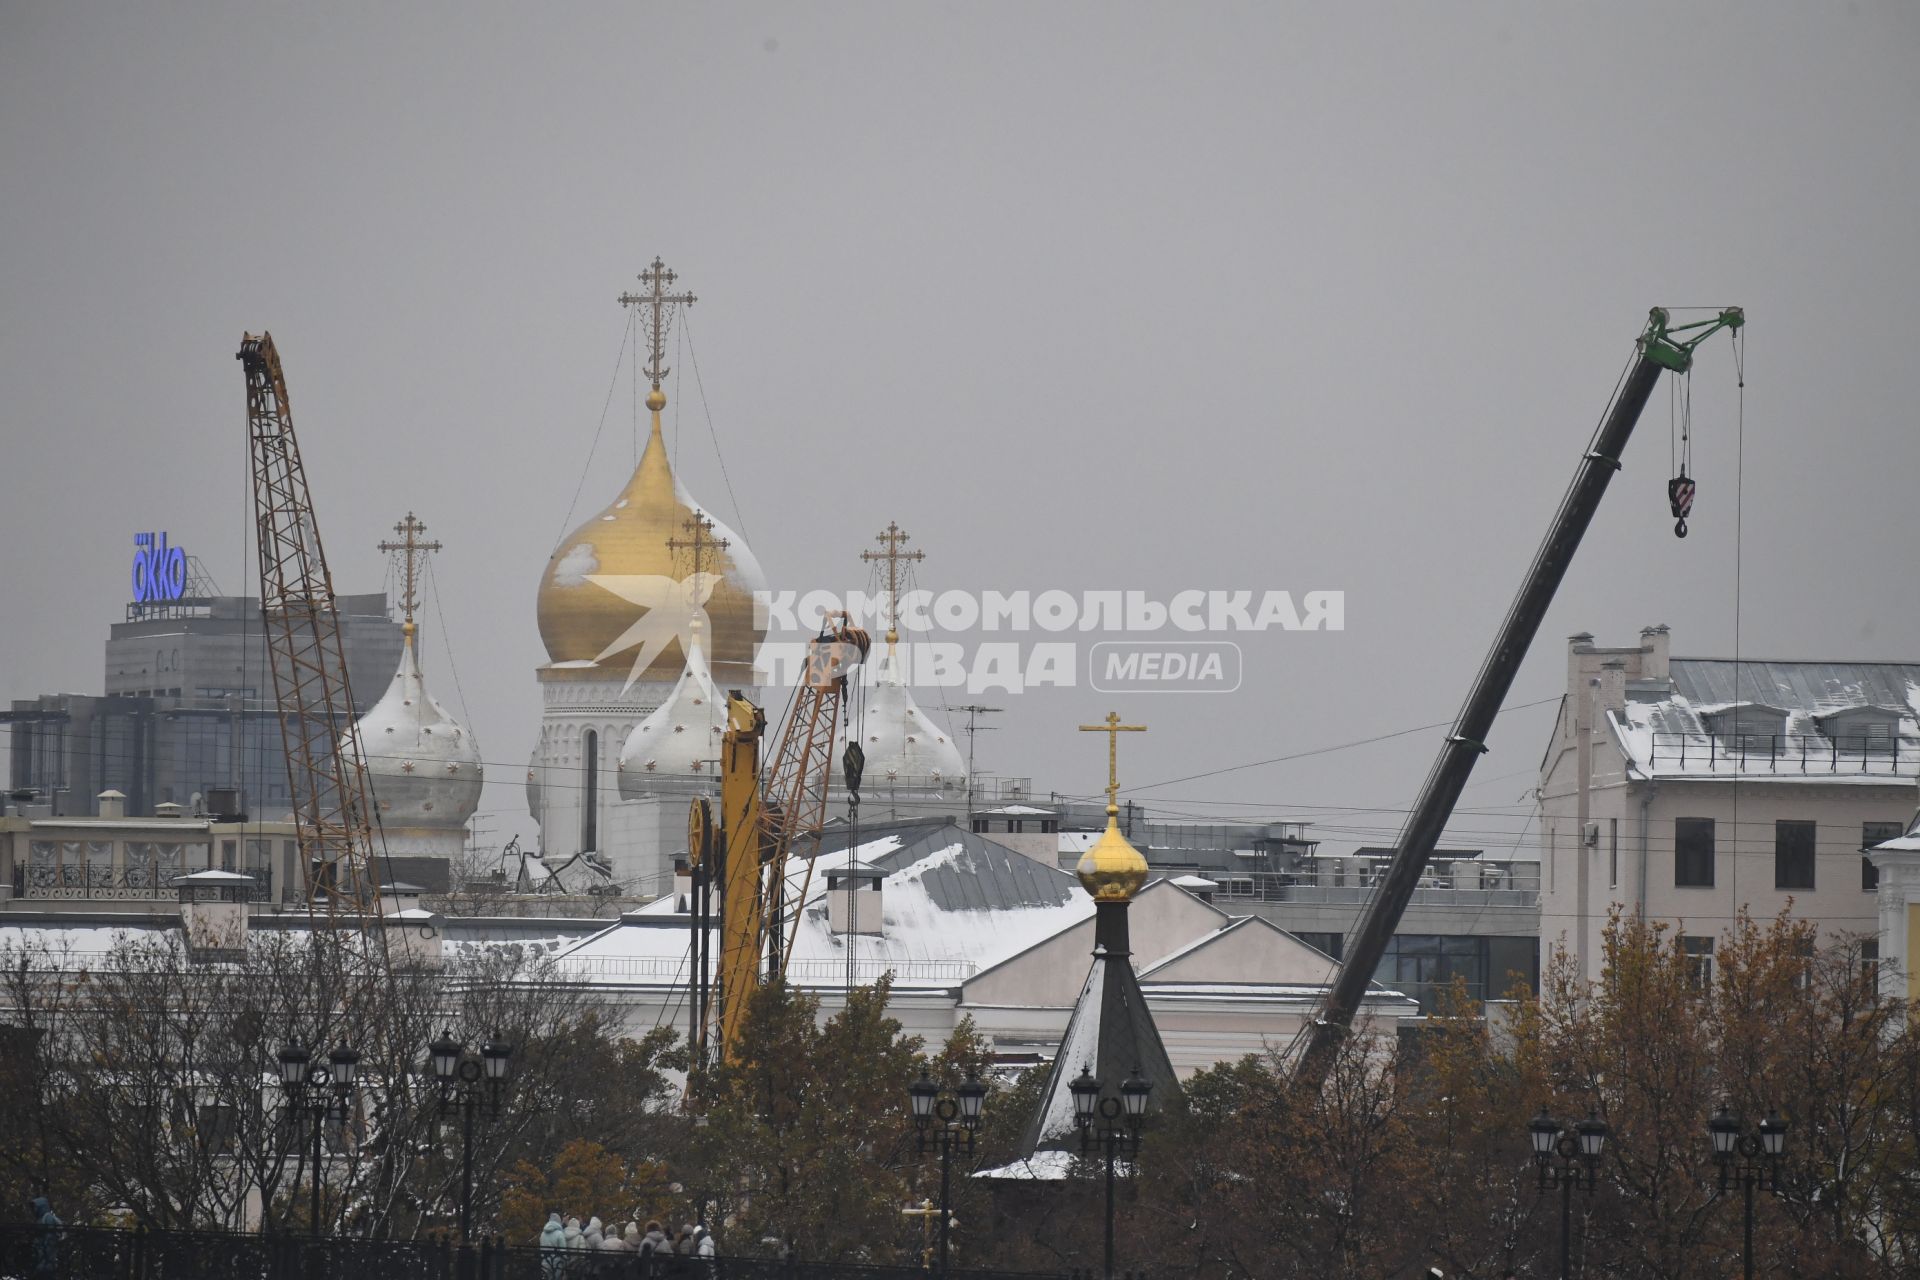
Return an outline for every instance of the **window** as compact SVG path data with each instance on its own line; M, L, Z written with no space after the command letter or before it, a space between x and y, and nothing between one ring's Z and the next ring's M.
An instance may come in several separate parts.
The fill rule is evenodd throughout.
M1815 888L1815 848L1816 824L1810 821L1796 820L1778 820L1776 825L1775 872L1776 888L1786 890L1811 890Z
M1483 1001L1488 995L1488 939L1480 937L1441 935L1394 935L1376 971L1375 981L1418 1000L1424 1013L1431 1013L1439 1006L1443 993L1456 977L1464 979L1469 997Z
M594 730L587 730L584 736L584 773L583 804L581 818L581 850L586 851L597 850L597 830L598 736Z
M1877 992L1879 975L1879 942L1877 936L1861 939L1860 948L1860 961L1863 977L1870 991Z
M1713 938L1700 936L1682 936L1681 941L1686 962L1689 981L1697 991L1707 991L1711 988L1713 973Z
M1878 871L1871 858L1866 856L1867 852L1885 841L1897 838L1904 834L1904 825L1898 822L1867 822L1863 824L1862 849L1862 892L1876 892L1878 885Z
M1713 819L1699 818L1677 818L1675 822L1674 843L1674 883L1676 887L1713 887L1715 878L1715 824Z
M1619 889L1619 860L1618 819L1609 819L1609 876L1608 883L1610 889Z

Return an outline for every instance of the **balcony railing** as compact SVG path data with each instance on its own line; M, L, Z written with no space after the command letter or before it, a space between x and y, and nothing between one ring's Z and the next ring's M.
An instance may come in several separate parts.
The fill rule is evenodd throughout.
M1903 762L1911 774L1917 761L1911 747L1903 758L1899 737L1741 734L1713 735L1655 731L1651 735L1649 765L1681 771L1742 773L1769 772L1797 775L1901 774Z
M134 869L95 866L15 868L15 898L45 901L179 901L179 890L172 881L179 871L157 876ZM245 873L256 881L246 896L252 902L272 901L273 877L270 868L246 869Z
M1324 875L1318 878L1294 873L1253 872L1232 876L1210 877L1220 886L1215 897L1236 900L1347 906L1363 906L1372 898L1376 876L1356 877L1356 884L1327 883ZM1456 884L1455 877L1442 873L1423 875L1411 898L1411 905L1444 906L1505 906L1530 907L1539 904L1539 872L1531 867L1525 872L1504 871L1498 878L1484 874L1479 884Z

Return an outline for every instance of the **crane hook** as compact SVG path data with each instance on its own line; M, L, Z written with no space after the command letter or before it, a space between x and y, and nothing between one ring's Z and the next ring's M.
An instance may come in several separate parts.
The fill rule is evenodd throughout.
M1674 530L1676 537L1685 538L1688 534L1687 518L1691 513L1696 490L1695 481L1686 475L1684 471L1669 481L1669 492L1670 510L1676 521Z

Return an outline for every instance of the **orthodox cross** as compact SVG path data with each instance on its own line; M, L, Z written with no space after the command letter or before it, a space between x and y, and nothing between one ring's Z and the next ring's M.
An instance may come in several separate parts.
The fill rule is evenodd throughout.
M888 529L874 538L887 549L881 552L865 551L861 553L861 560L871 562L885 561L887 565L887 585L889 608L887 643L892 644L897 642L899 572L901 561L914 562L924 560L925 552L918 550L907 552L901 550L902 545L910 540L910 536L891 520Z
M649 347L649 362L645 369L654 391L659 391L669 369L663 365L665 340L670 327L675 306L691 306L698 299L690 293L671 294L667 291L677 279L676 273L668 269L658 257L637 279L648 289L642 294L624 293L617 299L622 306L642 306L641 320L646 330Z
M418 575L427 554L441 551L443 544L438 541L421 541L420 536L428 528L410 511L403 520L394 526L394 532L401 535L401 541L381 541L376 548L387 553L402 553L403 575L403 594L402 603L405 622L411 626L416 608Z
M1117 798L1119 787L1117 776L1117 735L1121 732L1145 732L1148 726L1122 724L1117 712L1111 712L1101 724L1078 726L1081 732L1101 732L1109 735L1109 781L1106 788L1108 799L1108 815L1113 816L1118 814Z
M934 1254L932 1235L935 1219L942 1215L942 1210L935 1206L931 1199L923 1199L918 1206L902 1208L900 1212L904 1216L921 1218L923 1234L923 1263L928 1266L932 1265ZM948 1212L948 1226L957 1225L958 1219Z
M729 539L712 537L713 522L696 512L682 523L682 528L687 531L687 538L668 538L666 545L672 552L689 551L691 555L689 578L706 570L709 553L730 547Z

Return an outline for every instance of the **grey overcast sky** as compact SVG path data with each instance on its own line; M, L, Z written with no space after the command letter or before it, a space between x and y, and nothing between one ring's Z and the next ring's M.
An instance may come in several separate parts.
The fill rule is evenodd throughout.
M539 720L534 590L584 474L576 521L611 499L632 463L632 406L623 385L588 464L625 322L613 299L657 253L701 296L691 318L706 396L674 386L682 479L748 537L777 588L861 585L857 553L893 518L929 553L920 580L937 589L1344 589L1344 632L1243 635L1248 672L1237 695L1114 699L1082 688L986 698L1009 709L980 744L981 768L1084 794L1104 782L1104 751L1073 728L1114 706L1152 731L1122 744L1125 782L1153 782L1449 719L1652 305L1743 304L1750 318L1743 460L1728 344L1708 347L1693 381L1700 497L1689 540L1669 532L1667 399L1657 398L1513 693L1520 703L1559 693L1569 631L1621 644L1661 621L1684 654L1772 657L1920 659L1912 313L1920 290L1920 9L1908 4L606 5L81 5L0 3L0 390L5 697L101 689L101 642L124 606L133 532L165 528L234 592L251 574L238 336L267 326L279 341L337 586L378 590L386 567L373 545L409 507L443 540L428 679L458 714L444 640L487 760L496 835L527 828L520 783ZM1341 838L1388 840L1438 741L1438 731L1151 791L1179 812L1316 816ZM1515 840L1552 709L1507 715L1464 803L1460 841Z

